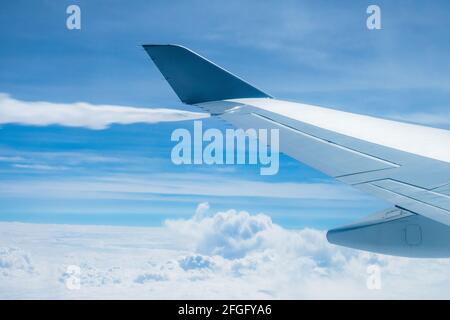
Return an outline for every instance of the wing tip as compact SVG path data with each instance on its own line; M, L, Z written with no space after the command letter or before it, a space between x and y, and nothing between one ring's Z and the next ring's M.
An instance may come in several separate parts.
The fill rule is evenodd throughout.
M144 44L143 47L170 85L182 102L188 104L197 104L205 102L244 98L273 98L261 90L188 48L177 44Z

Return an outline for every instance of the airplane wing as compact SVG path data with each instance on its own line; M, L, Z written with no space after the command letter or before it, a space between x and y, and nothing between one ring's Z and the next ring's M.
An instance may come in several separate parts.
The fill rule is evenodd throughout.
M144 48L181 100L186 103L196 105L239 128L270 129L279 129L280 151L338 180L392 203L392 207L349 225L327 231L328 242L353 248L393 255L415 257L450 257L450 131L388 120L309 105L275 99L241 79L186 48L174 45L149 45Z

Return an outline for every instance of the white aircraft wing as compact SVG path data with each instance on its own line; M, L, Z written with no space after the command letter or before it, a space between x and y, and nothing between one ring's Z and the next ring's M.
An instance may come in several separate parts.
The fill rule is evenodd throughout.
M345 183L392 203L392 207L350 225L330 230L327 234L328 240L332 243L354 248L394 255L417 257L450 257L450 131L387 120L314 106L275 99L202 57L183 47L171 45L152 45L144 47L171 86L183 102L196 105L239 128L270 129L279 129L280 139L280 151Z

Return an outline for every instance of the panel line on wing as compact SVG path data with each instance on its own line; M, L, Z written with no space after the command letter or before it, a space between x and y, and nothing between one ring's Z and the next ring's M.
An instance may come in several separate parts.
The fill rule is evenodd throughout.
M357 175L360 175L368 173L378 172L380 171L394 169L392 168L382 168L380 169L368 170L354 173L346 174L333 177L337 179L342 178L349 177Z
M450 196L448 195L437 192L419 187L408 183L389 178L390 179L384 179L377 181L383 183L383 182L388 183L394 183L392 184L393 188L396 184L399 187L407 188L409 192L415 191L416 192L420 192L429 195L433 195L440 198L445 198L450 199ZM381 185L377 185L380 186L384 188L386 188L386 186ZM398 192L401 194L406 194L403 192ZM448 210L450 209L446 208L444 209Z
M445 188L449 186L450 188L450 183L447 183L443 184L439 186L433 188L430 190L433 190Z
M450 213L448 209L444 207L439 206L432 203L426 202L417 198L412 197L412 196L389 189L385 187L370 183L371 186L396 195L401 197L409 199L415 202L417 202L423 205L426 205L437 209L442 210L448 213ZM427 191L425 190L424 190L425 192Z
M321 138L302 131L298 129L293 127L276 121L266 116L262 115L252 112L251 114L261 119L282 127L286 129L315 140L324 143L331 145L333 147L341 149L375 161L383 163L389 165L393 167L400 167L400 165L380 158L349 148L338 144L332 141Z

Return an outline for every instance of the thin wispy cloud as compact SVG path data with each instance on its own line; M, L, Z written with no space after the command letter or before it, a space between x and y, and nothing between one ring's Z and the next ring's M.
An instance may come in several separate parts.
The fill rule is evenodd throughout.
M78 178L66 178L62 177L49 180L24 179L19 181L12 181L4 180L0 182L0 197L15 197L19 196L38 197L49 195L53 198L140 199L152 194L167 195L192 195L230 197L246 197L292 199L343 200L356 200L368 198L365 195L347 186L333 183L307 182L300 183L286 182L267 182L244 179L223 177L219 175L203 174L185 174L181 175L166 173L161 174L133 175L115 175L100 177Z
M43 170L45 171L58 170L67 170L68 168L69 167L61 166L53 166L41 164L13 164L13 167L21 169Z
M34 102L18 100L13 98L9 94L0 93L0 124L16 124L42 126L55 125L74 127L81 127L96 130L100 130L108 128L111 124L118 124L153 123L201 119L209 116L208 114L192 112L182 110L162 108L142 108L126 106L108 105L96 105L84 102L68 103L55 103L43 101L34 101Z
M0 163L12 164L28 165L42 164L46 165L59 164L63 163L67 166L81 166L91 164L111 164L120 163L122 164L128 161L136 161L135 158L126 157L118 155L107 155L96 152L84 152L62 151L53 152L51 151L26 151L4 148L0 148Z

